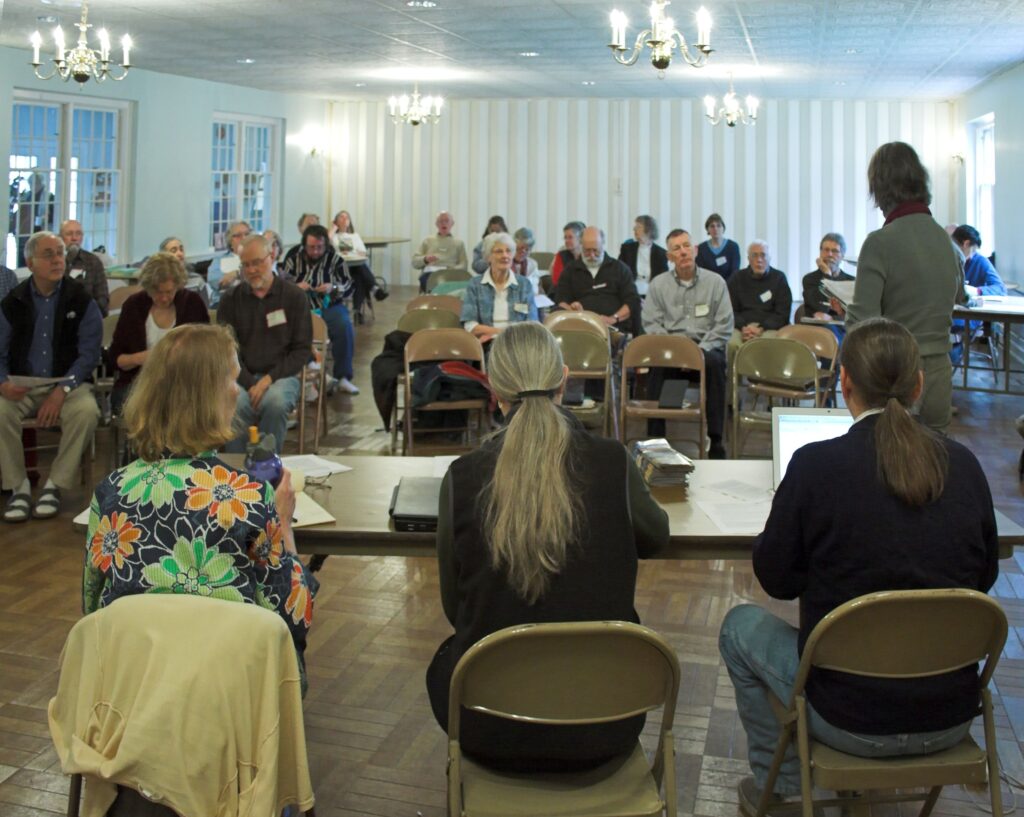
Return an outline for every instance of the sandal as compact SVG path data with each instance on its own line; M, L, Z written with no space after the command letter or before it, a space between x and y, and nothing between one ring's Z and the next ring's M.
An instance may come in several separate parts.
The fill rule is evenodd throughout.
M43 488L39 495L32 512L33 517L39 519L47 519L52 518L58 515L60 511L60 504L61 500L60 489L56 487L51 487L47 488Z
M15 523L27 521L29 517L30 505L31 498L29 494L23 493L17 493L12 495L3 513L4 522Z

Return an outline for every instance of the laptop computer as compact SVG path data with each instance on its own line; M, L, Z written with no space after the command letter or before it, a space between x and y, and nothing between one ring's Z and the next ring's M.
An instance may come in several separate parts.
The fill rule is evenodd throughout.
M442 477L417 477L403 476L393 492L389 512L396 531L411 532L435 532L437 527L440 488L442 481Z
M834 438L845 434L853 423L854 419L847 408L824 408L772 407L773 470L773 488L777 489L784 476L790 460L797 449L810 443Z

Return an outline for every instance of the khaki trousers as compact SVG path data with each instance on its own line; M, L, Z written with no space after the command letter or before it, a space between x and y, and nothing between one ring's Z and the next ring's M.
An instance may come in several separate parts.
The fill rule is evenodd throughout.
M75 475L86 447L90 442L100 417L100 413L91 384L83 384L68 394L60 412L61 437L57 453L50 470L49 478L60 488L67 489L75 485ZM27 476L22 441L22 421L34 416L53 387L45 386L30 390L22 400L16 402L0 397L0 472L4 489L9 490L18 487Z
M951 421L952 393L952 366L948 353L943 353L921 357L924 376L924 384L922 394L918 404L918 413L921 421L936 432L945 433Z

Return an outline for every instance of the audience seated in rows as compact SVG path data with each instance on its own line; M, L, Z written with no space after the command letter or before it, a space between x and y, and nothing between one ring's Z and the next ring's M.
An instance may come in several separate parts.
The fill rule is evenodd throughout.
M189 594L258 605L277 612L289 627L301 666L318 583L297 557L292 530L295 496L287 470L277 489L229 466L212 453L235 436L236 396L246 393L238 385L244 373L231 332L223 326L192 324L174 328L154 347L129 396L124 414L128 437L140 458L108 475L97 487L90 506L83 585L83 612L88 614L124 596L146 593ZM231 307L240 296L258 298L248 266L243 273L248 280L225 297L224 306ZM266 241L257 235L247 240L249 248Z
M643 329L648 334L683 335L697 343L703 352L705 365L706 421L710 445L709 456L713 459L725 459L723 432L725 417L726 377L726 345L732 335L734 326L733 309L724 277L697 265L691 236L685 230L677 229L669 233L667 241L669 258L673 266L672 271L653 280L643 305ZM650 371L648 382L648 398L658 400L666 369L655 368ZM655 419L648 422L648 435L660 437L665 435L665 420Z
M162 241L159 246L159 251L169 253L176 257L184 267L187 277L185 288L198 294L205 304L209 304L210 298L210 291L205 278L196 273L195 266L187 262L184 242L178 236L169 236Z
M699 243L696 262L698 267L715 271L727 280L740 268L740 250L738 244L730 239L725 238L726 227L723 218L717 213L713 213L706 219L704 227L710 239Z
M23 522L31 516L50 519L60 513L61 489L71 488L85 449L89 446L100 416L92 385L94 371L100 359L103 327L99 308L79 281L65 275L65 248L60 236L45 231L32 234L23 250L31 277L14 287L0 303L0 469L4 490L13 491L2 518L8 522ZM60 443L48 477L32 508L22 440L22 421L34 417L40 428L61 427ZM57 383L22 388L9 382L12 375L60 379Z
M139 283L143 290L129 297L123 304L115 329L109 351L110 359L116 367L116 375L111 397L111 410L114 416L120 415L129 388L140 372L156 343L174 327L189 323L209 323L209 313L200 295L185 288L188 279L183 263L172 253L158 252L148 257L140 272Z
M648 285L653 278L669 269L667 250L654 242L659 236L657 223L651 215L641 215L636 218L633 228L634 238L622 243L618 259L630 269L641 295L646 294Z
M597 227L588 227L583 231L581 241L582 253L580 258L573 261L563 271L556 286L553 299L561 309L594 312L602 316L609 327L618 327L625 332L631 331L631 318L639 307L639 301L632 273L626 265L605 253L605 232Z
M230 224L227 234L228 250L223 254L213 259L207 271L207 283L210 289L210 299L209 304L211 308L217 308L224 293L236 285L239 279L240 263L239 257L240 247L244 239L251 234L251 226L246 222L241 221Z
M515 243L515 253L513 261L513 269L516 273L530 280L535 294L543 292L541 278L548 277L548 270L540 271L537 263L530 255L535 244L535 239L532 229L525 227L518 228L513 236Z
M526 322L509 326L493 341L487 369L506 422L499 434L451 465L442 483L437 536L438 566L442 605L455 633L440 645L427 672L427 688L433 713L442 729L447 729L449 684L454 668L466 650L484 636L511 625L561 621L614 620L640 622L633 603L639 557L651 556L668 543L668 516L651 497L638 470L621 443L591 435L559 403L567 374L556 339L541 324ZM634 747L645 717L611 723L565 727L515 722L472 711L462 712L461 749L473 759L508 769L557 771L595 766Z
M831 322L839 317L838 312L832 308L829 297L822 292L821 285L824 280L847 281L854 280L854 276L843 271L841 265L846 252L846 241L840 233L830 232L823 236L819 245L819 255L816 261L816 270L805 275L802 280L803 302L805 317ZM840 326L829 326L839 341L843 340L845 329Z
M329 233L332 246L343 259L353 280L354 286L352 295L354 312L357 322L361 320L361 312L364 302L373 295L380 301L387 297L387 292L379 288L369 264L367 248L360 235L355 229L350 213L346 210L340 210L334 217Z
M749 762L754 775L740 783L740 813L753 817L781 729L768 698L772 694L788 704L802 649L813 627L834 608L863 594L890 589L967 588L986 592L998 574L997 535L992 501L985 475L974 455L964 446L929 430L910 414L925 381L919 348L908 330L889 319L860 321L845 337L840 380L845 401L856 422L845 435L797 449L776 492L765 528L753 547L753 568L762 587L776 599L800 599L799 627L795 628L758 606L740 605L727 613L720 635L720 650L735 688L738 713L747 733ZM842 752L865 757L926 754L953 747L967 734L979 702L977 665L937 676L907 680L869 678L814 669L806 686L811 737ZM800 792L800 769L795 753L785 758L773 793L777 800ZM827 474L843 476L841 480L822 478Z
M474 247L471 265L471 271L475 274L480 275L486 272L491 266L484 250L484 242L489 235L496 233L503 233L507 234L510 232L503 217L499 215L493 215L489 220L485 229L482 235L481 241Z
M246 238L241 245L241 267L244 281L225 295L217 314L218 322L231 327L237 339L239 366L237 375L236 428L241 431L224 449L237 454L245 451L247 437L244 431L249 425L258 425L261 434L273 434L278 452L282 449L289 415L296 406L300 393L300 374L312 354L312 329L309 300L299 287L274 275L270 245L263 236L257 234ZM182 403L189 403L188 392L181 392Z
M489 266L481 276L474 276L466 290L463 302L461 317L464 327L483 343L490 341L508 326L518 322L538 320L538 312L534 300L535 291L530 279L513 271L517 242L507 233L490 233L483 241L482 257L488 260Z
M440 211L435 222L437 234L424 239L419 248L412 258L413 269L422 270L429 268L453 268L466 270L468 266L464 242L450 235L455 222L451 215L445 211ZM419 275L420 291L425 293L427 280L431 274L428 269Z
M582 234L587 225L581 221L570 221L563 227L563 236L564 244L555 255L550 271L553 284L557 286L561 276L561 272L581 256L581 242Z
M792 309L792 293L785 273L771 266L770 246L765 241L757 239L748 246L748 265L728 278L728 288L735 318L735 327L727 348L728 366L731 371L736 354L743 343L758 337L772 337L781 328L789 323Z

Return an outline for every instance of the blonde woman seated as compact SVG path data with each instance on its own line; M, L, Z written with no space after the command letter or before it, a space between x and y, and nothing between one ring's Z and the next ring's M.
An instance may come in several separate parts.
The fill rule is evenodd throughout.
M506 426L477 450L453 462L442 483L437 539L442 608L456 632L438 648L426 677L432 709L442 729L447 727L449 684L455 665L469 647L488 634L512 625L543 622L599 620L639 621L633 602L639 558L651 556L668 543L668 516L651 497L637 469L621 443L589 434L559 403L567 374L555 336L537 322L511 325L492 344L487 374L507 420ZM528 770L582 768L599 764L634 747L644 719L589 726L559 727L518 723L473 712L462 713L461 742L464 752L489 765Z
M464 296L461 318L464 327L484 343L491 340L509 325L524 321L537 321L538 314L534 299L534 288L529 279L513 272L513 263L516 252L516 241L507 233L493 233L484 238L482 255L488 262L489 266L483 274L470 280Z
M234 602L257 604L281 615L290 630L304 675L302 656L313 614L313 600L318 584L297 557L291 525L296 500L287 470L277 490L220 461L214 451L237 435L233 427L239 367L235 340L229 328L216 325L190 324L173 329L151 350L125 405L124 418L130 442L140 458L107 476L97 487L90 506L83 585L83 613L90 613L126 595L149 593L198 595Z
M175 253L161 251L149 257L142 268L139 281L144 290L131 296L124 302L115 329L110 349L110 358L117 370L111 397L111 408L114 415L120 415L129 388L148 358L150 351L163 336L176 326L189 323L209 323L209 314L200 294L186 289L187 277L185 266Z

